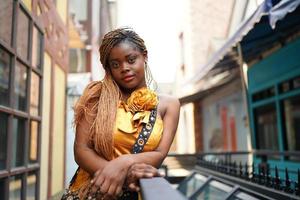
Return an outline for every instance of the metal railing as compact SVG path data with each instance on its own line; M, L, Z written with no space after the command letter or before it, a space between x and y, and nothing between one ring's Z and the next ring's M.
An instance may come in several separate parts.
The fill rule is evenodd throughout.
M300 195L300 162L294 162L299 164L298 169L296 170L291 170L286 167L283 170L276 166L271 167L268 161L271 158L278 158L281 156L288 157L292 157L297 160L300 160L300 152L286 152L264 151L252 151L250 152L232 152L212 153L208 153L198 154L197 159L197 165L211 169L219 172L228 174L254 183L286 192L291 194ZM241 159L235 159L234 156L244 156L242 155L250 157L243 163ZM292 181L290 178L291 173L295 177L296 175L296 180ZM253 161L256 158L261 161L257 162ZM280 174L284 174L284 178L280 177L279 173ZM252 160L250 164L248 160Z
M173 200L187 200L187 198L178 191L171 186L164 178L158 177L154 177L156 178L146 179L141 179L140 182L141 191L142 199L145 200L168 200L166 199Z
M286 152L270 151L252 150L254 151L232 152L213 152L197 154L197 166L215 171L237 178L241 179L255 185L262 186L266 189L272 189L277 192L295 196L300 196L300 152ZM294 162L294 169L288 169L287 167L281 168L275 164L277 159L277 163L285 163L281 161ZM291 180L290 176L294 176L294 180ZM272 196L272 192L266 192L268 193ZM271 164L275 159L275 163Z
M231 183L244 190L247 189L258 194L262 194L271 199L300 199L300 152L287 152L265 151L243 151L239 152L213 152L197 154L177 154L168 155L168 158L176 159L177 163L181 163L186 164L186 160L188 159L190 163L195 163L194 167L194 172L198 172L207 176L208 177L212 177L218 181L230 184ZM173 167L166 164L162 166L166 174L165 178L140 179L142 199L144 200L155 199L173 199L175 200L188 199L176 190L170 183L179 183L184 177L171 178L173 177L167 172ZM273 163L274 159L278 161L283 161L294 162L294 169L288 169L287 167L281 168ZM295 180L291 180L290 176L293 176ZM182 166L177 164L177 168Z

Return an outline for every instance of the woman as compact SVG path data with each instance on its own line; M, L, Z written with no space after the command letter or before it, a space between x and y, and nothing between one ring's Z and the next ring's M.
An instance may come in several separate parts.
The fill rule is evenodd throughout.
M147 65L148 53L143 40L132 30L128 28L120 28L107 33L103 38L100 48L100 59L106 73L103 80L90 83L75 106L75 118L76 136L74 146L75 159L79 167L70 184L69 194L77 195L81 199L137 199L138 183L139 178L159 176L157 169L166 157L175 134L178 122L180 106L179 101L173 97L157 94L148 88L152 81L151 74Z

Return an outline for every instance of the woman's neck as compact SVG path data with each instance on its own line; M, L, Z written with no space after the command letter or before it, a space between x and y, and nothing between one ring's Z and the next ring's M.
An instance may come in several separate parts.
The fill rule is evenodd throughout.
M139 88L144 88L142 87L133 89L129 90L131 89L126 89L120 88L121 90L120 89L121 93L121 100L126 102L129 97L130 97L131 93L135 91L136 90L141 89ZM146 87L145 85L144 87Z

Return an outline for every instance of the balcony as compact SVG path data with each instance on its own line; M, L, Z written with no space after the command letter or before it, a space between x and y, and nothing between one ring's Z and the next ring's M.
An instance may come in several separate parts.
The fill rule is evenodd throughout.
M165 178L145 179L141 180L141 187L143 200L156 199L170 199L174 200L189 199L193 200L204 199L211 199L215 200L227 199L231 200L238 199L244 200L271 199L300 199L300 166L298 161L300 160L300 153L298 152L253 151L249 152L233 152L211 153L205 153L194 155L169 155L162 168L166 174ZM175 176L175 170L174 165L177 169L184 168L190 170L189 176ZM283 161L283 164L276 165L275 161ZM289 160L295 160L294 165L290 164ZM290 168L282 166L287 163ZM191 169L191 164L195 163L192 170ZM173 174L169 172L173 170Z

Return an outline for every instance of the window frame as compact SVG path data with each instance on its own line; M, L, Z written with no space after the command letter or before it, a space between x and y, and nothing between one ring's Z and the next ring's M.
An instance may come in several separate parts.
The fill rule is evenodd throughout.
M278 144L279 142L279 151L288 151L288 147L286 141L285 119L284 108L283 101L300 95L300 88L293 89L282 93L282 84L288 81L295 79L300 76L299 72L295 77L295 75L287 77L283 80L281 80L271 84L265 85L265 87L259 89L248 93L249 111L252 134L253 138L252 142L255 149L258 147L257 140L258 136L257 129L255 121L256 117L255 112L256 108L260 108L268 105L273 103L275 104L277 120ZM275 95L270 97L264 98L260 100L253 100L253 96L258 93L260 93L265 90L272 88L273 86L275 90ZM293 160L289 160L288 157L282 156L280 160L283 161L287 161L294 162Z
M4 51L9 54L10 58L9 87L9 91L8 106L0 105L0 112L8 115L7 133L6 162L6 169L0 171L0 179L4 180L5 190L4 200L9 200L9 184L10 178L19 175L22 177L21 195L21 199L26 199L27 185L27 177L33 173L36 175L36 180L35 199L39 199L40 174L41 138L42 109L43 77L43 63L44 41L45 36L42 28L21 0L11 0L12 6L12 26L11 43L9 44L1 40L0 41L0 48ZM15 117L24 119L26 126L24 132L25 135L24 148L25 149L24 166L12 168L12 164L11 159L12 159L13 129L13 120ZM26 66L27 73L26 103L26 111L21 111L14 108L14 75L17 62L19 62ZM28 43L27 58L20 57L17 52L17 37L18 33L17 30L18 16L19 12L23 12L29 19L29 31L28 29L29 38ZM31 78L33 72L39 77L39 91L38 116L30 115L31 82ZM38 122L37 144L37 159L35 163L31 164L29 161L30 135L31 135L30 131L31 121L35 121ZM33 39L33 28L37 28L39 40L39 66L33 67L32 55L33 51L32 47Z

